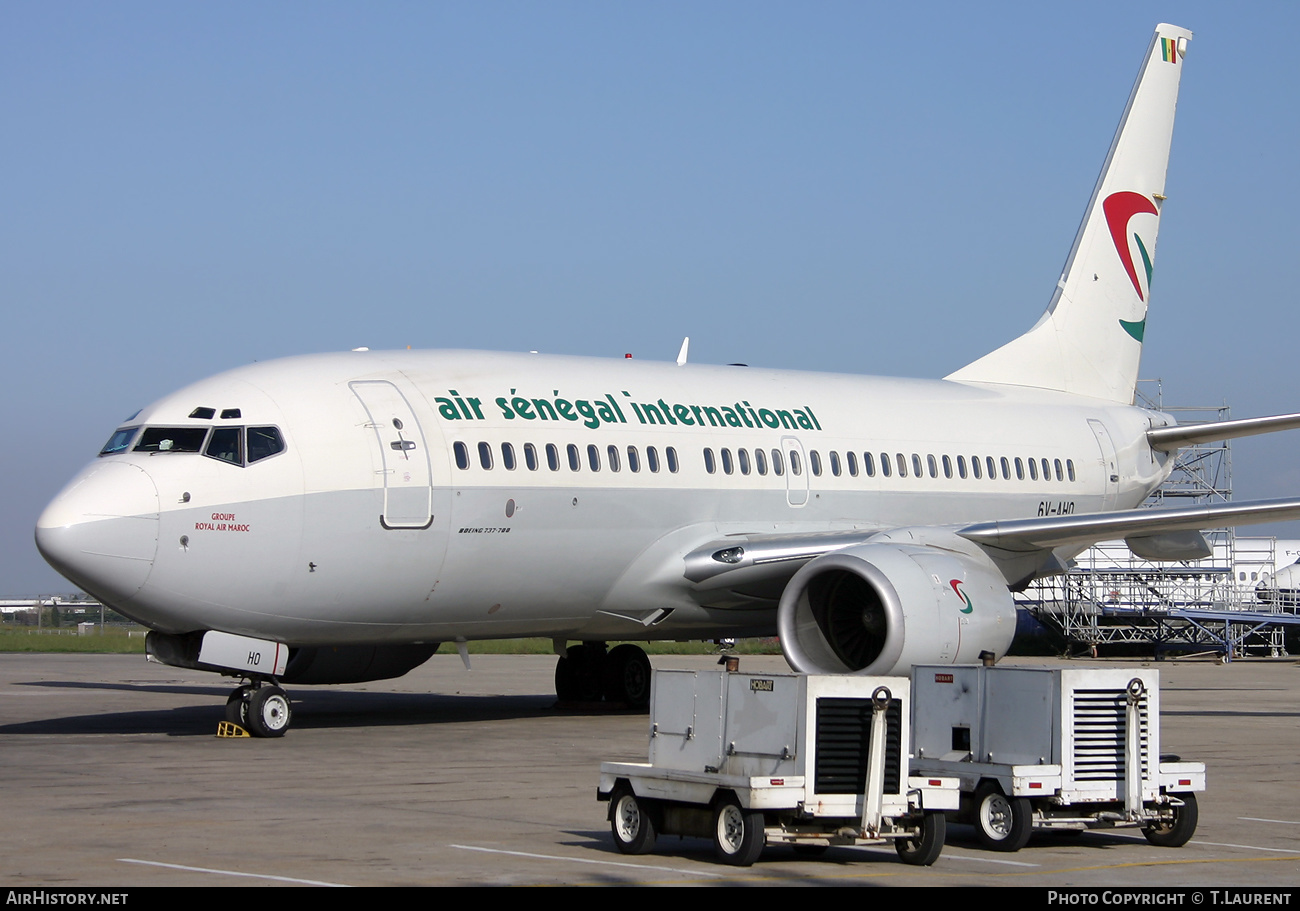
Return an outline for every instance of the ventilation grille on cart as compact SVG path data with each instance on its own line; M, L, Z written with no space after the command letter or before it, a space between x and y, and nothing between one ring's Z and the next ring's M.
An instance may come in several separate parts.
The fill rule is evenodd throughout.
M1075 781L1123 780L1125 771L1126 715L1127 697L1124 689L1078 689L1073 692L1074 711L1073 720L1073 754L1072 761ZM1147 698L1144 693L1139 704L1142 779L1148 778L1150 753Z
M869 757L872 702L869 698L817 698L815 761L815 792L823 794L859 794L864 792ZM900 794L902 708L900 699L892 700L885 712L886 723L884 777L883 791L887 794Z

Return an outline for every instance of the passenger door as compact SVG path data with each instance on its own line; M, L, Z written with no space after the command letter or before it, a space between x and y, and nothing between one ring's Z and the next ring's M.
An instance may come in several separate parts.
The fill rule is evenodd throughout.
M424 529L432 524L431 499L431 467L424 433L411 407L401 392L393 383L382 380L352 381L349 386L361 401L369 416L367 427L371 428L381 456L384 499L381 524L388 529Z

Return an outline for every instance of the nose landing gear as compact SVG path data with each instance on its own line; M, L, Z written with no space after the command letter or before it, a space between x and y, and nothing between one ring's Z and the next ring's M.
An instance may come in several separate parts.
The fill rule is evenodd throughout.
M241 686L232 692L226 704L226 720L243 728L256 737L282 737L290 725L292 711L288 697L284 689L273 683L260 682Z

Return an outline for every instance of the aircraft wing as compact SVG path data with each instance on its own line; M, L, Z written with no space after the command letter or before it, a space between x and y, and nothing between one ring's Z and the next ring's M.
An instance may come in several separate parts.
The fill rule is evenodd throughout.
M974 524L957 529L957 534L982 546L1011 551L1044 550L1068 545L1089 546L1100 541L1155 536L1177 532L1300 519L1300 499L1276 499L1162 510L1134 509L1114 512L1000 521Z
M1300 499L1275 499L1161 510L1135 509L1112 512L995 521L932 529L959 536L977 545L1001 568L1009 583L1019 583L1035 575L1048 575L1066 568L1052 556L1056 548L1081 550L1099 541L1125 539L1136 552L1151 559L1188 559L1209 554L1193 552L1205 543L1196 532L1212 528L1300 519ZM685 576L693 585L696 599L717 606L727 606L779 600L783 586L803 565L816 557L887 536L897 544L898 531L865 528L848 530L792 534L740 534L720 538L690 551L685 557ZM917 544L926 545L929 529L906 529Z

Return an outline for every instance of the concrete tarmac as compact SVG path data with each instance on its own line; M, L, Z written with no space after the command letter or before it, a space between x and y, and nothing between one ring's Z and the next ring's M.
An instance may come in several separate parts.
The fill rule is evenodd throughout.
M1300 669L1294 659L1161 662L1163 749L1208 764L1208 790L1200 796L1200 824L1193 842L1179 850L1149 846L1136 829L1036 838L1018 854L996 854L978 849L968 828L952 825L943 855L931 869L899 864L892 848L834 848L818 859L799 858L788 848L770 847L756 866L741 870L714 864L709 841L662 837L654 854L628 858L616 852L596 792L600 761L646 759L648 715L559 709L552 694L553 657L475 656L469 673L455 654L441 655L402 679L341 687L291 687L293 726L282 740L218 739L215 734L232 683L210 674L165 667L130 656L0 654L0 769L3 773L0 884L9 887L294 885L747 885L1228 886L1264 889L1300 885ZM715 658L654 657L658 667L708 667ZM742 670L785 671L782 659L746 657Z

